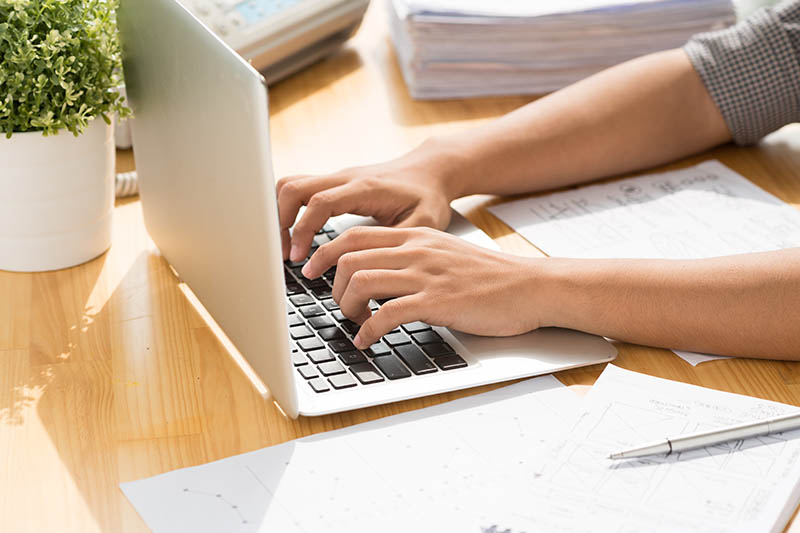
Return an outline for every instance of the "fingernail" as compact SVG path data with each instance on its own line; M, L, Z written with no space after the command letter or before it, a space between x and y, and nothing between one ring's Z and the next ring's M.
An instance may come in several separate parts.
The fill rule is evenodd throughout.
M360 337L360 334L357 334L354 338L354 344L357 348L361 349L363 348L362 343L363 345L363 342Z
M305 278L311 279L309 275L310 271L311 271L310 266L310 262L304 265L301 270L301 271Z
M291 248L290 254L290 258L291 260L296 262L302 260L300 249L299 245L293 244Z

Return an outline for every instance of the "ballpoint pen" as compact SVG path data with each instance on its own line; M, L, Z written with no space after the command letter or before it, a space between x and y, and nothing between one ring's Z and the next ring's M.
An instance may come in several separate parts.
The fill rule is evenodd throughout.
M767 435L796 429L800 429L800 412L773 418L722 428L682 435L647 444L634 448L610 454L608 459L625 459L662 454L668 455L698 448L720 444L725 442Z

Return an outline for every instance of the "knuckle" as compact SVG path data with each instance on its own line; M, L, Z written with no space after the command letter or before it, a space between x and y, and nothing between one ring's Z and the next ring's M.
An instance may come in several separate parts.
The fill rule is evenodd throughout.
M406 308L406 304L400 299L393 299L388 301L381 306L381 310L384 314L384 316L396 316L402 314Z
M350 280L349 287L356 296L362 295L372 283L373 277L372 273L367 271L357 271L351 276Z
M331 194L327 191L320 191L311 196L307 204L308 208L318 208L329 204L332 200Z
M346 253L340 257L337 263L337 278L339 273L347 273L351 272L355 267L356 257L351 253Z

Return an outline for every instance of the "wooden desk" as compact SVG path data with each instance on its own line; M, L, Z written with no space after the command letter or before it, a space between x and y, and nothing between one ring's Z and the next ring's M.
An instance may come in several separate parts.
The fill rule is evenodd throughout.
M113 247L106 255L76 268L41 275L0 273L0 531L144 531L145 525L118 489L118 483L245 452L317 432L330 430L484 391L487 387L311 419L289 420L257 393L185 297L144 231L139 203L136 199L117 202ZM317 173L389 158L410 149L431 134L468 127L518 107L530 99L512 98L433 103L411 102L399 73L379 7L372 7L359 34L342 52L271 89L272 135L276 174ZM693 368L666 350L620 344L616 365L684 382L800 405L800 363L741 360L717 361ZM800 127L782 130L754 149L727 147L675 164L681 166L716 157L774 194L800 207ZM531 246L480 207L490 200L478 199L468 216L510 252L536 254ZM600 365L557 374L568 385L591 385L603 369ZM131 154L120 153L119 170L132 168Z

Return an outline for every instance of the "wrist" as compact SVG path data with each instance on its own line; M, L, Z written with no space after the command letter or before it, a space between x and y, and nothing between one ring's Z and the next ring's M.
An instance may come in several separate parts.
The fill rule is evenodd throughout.
M477 193L472 183L471 176L474 163L468 151L464 149L463 144L456 135L431 137L426 140L410 154L425 171L419 174L434 180L436 186L449 202L464 196Z

